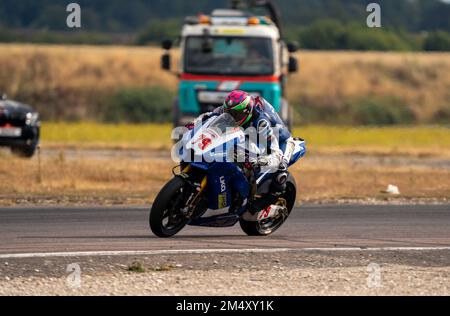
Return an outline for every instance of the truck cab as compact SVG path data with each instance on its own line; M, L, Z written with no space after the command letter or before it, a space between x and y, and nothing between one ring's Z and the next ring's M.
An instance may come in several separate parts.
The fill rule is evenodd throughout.
M201 114L210 111L222 105L228 93L237 89L246 91L251 94L261 96L272 104L284 122L290 127L292 126L292 113L285 96L285 86L288 73L297 71L297 60L291 54L296 51L296 44L286 44L282 38L279 26L270 18L266 16L259 16L236 9L220 9L214 11L209 15L201 15L186 18L180 38L181 55L178 74L179 82L178 96L173 105L173 122L176 127L188 123ZM162 46L166 51L162 58L162 69L170 70L171 59L170 52L172 45L171 41L165 41Z

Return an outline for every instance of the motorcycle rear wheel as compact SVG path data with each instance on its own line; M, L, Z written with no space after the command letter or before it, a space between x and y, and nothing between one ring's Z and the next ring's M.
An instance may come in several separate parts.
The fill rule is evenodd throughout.
M149 224L152 231L155 235L162 238L166 238L174 236L186 226L188 220L181 212L181 210L185 205L183 190L186 190L186 183L180 177L175 177L165 185L156 198L151 209L149 219Z
M280 217L275 219L270 219L262 221L254 222L256 221L246 221L240 218L240 225L242 230L249 236L267 236L272 234L280 228L284 223L287 219L291 212L295 204L296 198L296 183L290 180L287 184L285 193L280 196L279 201L285 201L287 209L287 213Z

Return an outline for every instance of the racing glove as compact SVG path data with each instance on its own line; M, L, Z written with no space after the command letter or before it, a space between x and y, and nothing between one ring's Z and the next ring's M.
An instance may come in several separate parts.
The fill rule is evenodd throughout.
M193 130L195 125L194 123L188 123L190 124L186 124L185 127L186 128L189 130Z

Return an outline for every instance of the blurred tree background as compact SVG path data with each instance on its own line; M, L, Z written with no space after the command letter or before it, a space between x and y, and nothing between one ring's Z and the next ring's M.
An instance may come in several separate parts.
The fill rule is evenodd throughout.
M68 30L65 23L67 15L64 8L72 1L54 0L0 0L0 42L29 42L91 44L124 44L141 45L158 42L164 38L178 36L183 16L209 12L215 8L228 6L228 0L199 0L195 1L177 0L128 0L125 6L122 0L77 0L82 8L82 30ZM279 4L286 27L286 34L289 39L299 41L303 48L312 49L390 50L398 51L415 50L448 51L450 44L450 2L440 0L378 0L382 8L382 29L368 29L365 24L367 15L366 5L374 0L274 0Z

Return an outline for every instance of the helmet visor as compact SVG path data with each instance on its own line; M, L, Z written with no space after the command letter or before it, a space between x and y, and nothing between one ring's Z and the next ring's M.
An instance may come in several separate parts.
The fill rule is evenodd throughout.
M242 110L229 109L225 110L225 112L230 114L235 120L238 123L245 120L246 119L248 115L248 111L246 110Z

